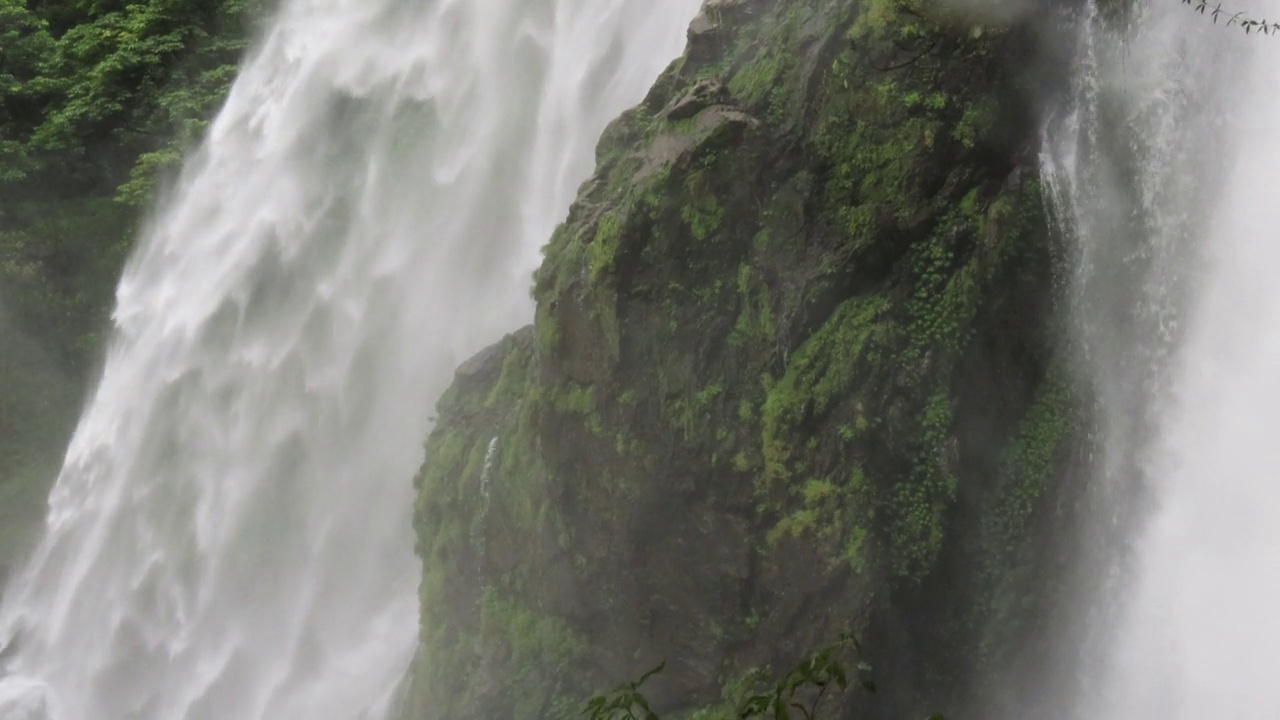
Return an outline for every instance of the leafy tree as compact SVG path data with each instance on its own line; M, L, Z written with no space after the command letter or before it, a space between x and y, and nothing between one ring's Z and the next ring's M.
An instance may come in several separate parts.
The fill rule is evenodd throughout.
M89 368L111 300L113 287L144 206L158 176L177 166L184 150L198 140L229 88L245 48L251 23L262 14L262 0L0 0L0 198L0 297L20 325L39 330L58 347L58 356L72 366Z
M41 154L55 175L89 171L85 182L73 184L74 192L120 191L120 198L136 204L148 198L155 172L177 163L183 148L198 139L228 89L246 45L246 24L259 6L247 0L148 0L128 3L94 2L74 5L85 9L78 17L66 12L58 15L64 25L71 16L77 19L54 38L46 20L36 17L44 36L33 82L40 95L38 122L29 129L26 156ZM20 174L7 167L9 178L30 175L30 164ZM25 8L19 0L2 0L10 8Z
M0 0L0 47L4 50L0 55L0 156L0 182L19 180L34 168L27 143L33 131L41 122L41 83L43 67L55 44L43 20L29 10L21 0Z

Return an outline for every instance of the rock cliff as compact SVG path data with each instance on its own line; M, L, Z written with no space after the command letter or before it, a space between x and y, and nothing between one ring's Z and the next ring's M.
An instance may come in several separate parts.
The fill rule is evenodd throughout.
M423 563L421 655L416 666L411 714L415 718L575 717L585 694L668 661L651 694L666 713L716 707L748 669L784 667L847 628L861 638L881 691L874 699L851 693L839 713L901 718L964 707L988 668L1036 659L1007 638L1022 635L1065 503L1058 479L1071 453L1075 413L1056 338L1055 255L1037 180L1035 120L1027 88L1035 40L1027 27L985 26L927 3L897 0L711 0L690 29L688 48L640 104L613 123L599 145L597 171L548 245L535 282L537 321L466 363L442 401L417 486L416 524Z

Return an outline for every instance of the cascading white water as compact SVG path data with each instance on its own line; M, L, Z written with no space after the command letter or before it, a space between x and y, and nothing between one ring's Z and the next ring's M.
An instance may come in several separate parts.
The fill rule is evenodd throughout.
M0 636L16 649L0 671L0 718L7 720L337 720L379 717L409 663L416 641L418 575L410 526L413 477L434 401L462 357L530 319L529 278L542 245L592 167L594 143L609 120L641 97L662 67L678 53L698 0L288 0L256 53L248 60L211 132L144 236L119 288L114 336L99 386L84 413L50 503L47 536L4 600Z
M1087 375L1097 391L1101 483L1094 506L1109 538L1126 541L1110 553L1115 565L1090 569L1111 574L1108 590L1092 592L1094 641L1087 644L1083 683L1070 689L1064 715L1105 720L1259 718L1277 715L1269 675L1280 663L1280 620L1272 602L1280 588L1280 348L1280 203L1280 38L1252 37L1195 13L1183 3L1147 0L1126 20L1092 18L1085 22L1075 107L1046 137L1046 176L1055 190L1056 205L1080 247L1076 310ZM1238 7L1254 17L1280 16L1276 0L1253 0Z

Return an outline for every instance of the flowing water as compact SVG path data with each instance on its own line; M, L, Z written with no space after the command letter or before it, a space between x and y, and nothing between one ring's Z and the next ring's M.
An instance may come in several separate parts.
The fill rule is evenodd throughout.
M1276 717L1270 674L1280 665L1280 616L1273 605L1280 589L1280 255L1280 38L1257 37L1213 23L1180 2L1146 0L1125 17L1104 17L1090 4L1082 18L1074 100L1048 124L1044 165L1058 216L1078 247L1073 295L1083 374L1096 394L1095 478L1090 487L1091 536L1109 545L1086 555L1094 584L1080 595L1090 614L1076 627L1086 635L1077 679L1063 684L1051 715L1112 720ZM1276 0L1253 0L1238 7L1257 17L1280 16Z
M119 288L114 333L101 381L87 405L51 499L46 537L5 598L0 617L0 646L12 640L0 681L0 718L7 720L338 720L381 717L416 647L418 567L412 551L410 481L419 463L432 405L459 360L531 318L528 288L539 250L593 165L593 146L608 120L641 97L662 67L678 53L699 0L288 0L240 75L222 112L143 236Z

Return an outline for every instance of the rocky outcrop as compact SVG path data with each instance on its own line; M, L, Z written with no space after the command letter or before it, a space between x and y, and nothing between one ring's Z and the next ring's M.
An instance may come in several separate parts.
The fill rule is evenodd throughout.
M709 3L691 29L688 53L662 76L643 103L613 123L599 146L598 169L553 238L536 278L537 322L468 362L442 401L417 486L416 524L423 563L422 640L410 715L416 718L575 717L586 693L668 661L651 694L668 712L715 706L751 667L783 667L848 628L861 637L882 690L875 702L851 693L844 708L902 716L963 706L977 670L1008 660L1001 634L1015 632L1036 598L1031 577L1057 521L1055 486L1072 432L1071 395L1056 360L1052 253L1033 165L1034 129L1019 82L1029 54L1017 28L981 28L900 0L724 0Z

